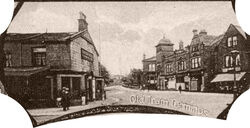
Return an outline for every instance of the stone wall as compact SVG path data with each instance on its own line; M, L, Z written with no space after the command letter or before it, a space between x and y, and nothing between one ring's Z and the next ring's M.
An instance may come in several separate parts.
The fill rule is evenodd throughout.
M99 76L99 64L98 57L93 45L88 42L84 39L80 37L73 40L70 45L71 53L70 51L71 57L71 66L72 70L79 71L88 71L92 70L95 76ZM85 61L81 59L81 50L82 48L87 51L93 54L93 63L90 63Z

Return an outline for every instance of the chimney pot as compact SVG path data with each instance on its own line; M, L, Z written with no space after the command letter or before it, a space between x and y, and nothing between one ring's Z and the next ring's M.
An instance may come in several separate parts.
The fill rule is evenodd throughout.
M196 29L194 29L193 32L194 35L198 35L198 30Z
M202 35L207 35L207 33L205 29L202 29L199 34Z
M81 32L79 31L84 31L86 28L87 30L88 24L86 21L86 16L83 12L79 12L80 15L78 21L78 31Z

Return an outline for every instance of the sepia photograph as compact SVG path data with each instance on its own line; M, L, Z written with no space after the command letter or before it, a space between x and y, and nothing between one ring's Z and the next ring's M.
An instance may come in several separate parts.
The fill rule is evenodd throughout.
M34 127L50 123L93 115L111 113L138 113L171 114L207 117L226 120L228 112L236 99L250 87L250 36L239 26L234 9L234 2L229 0L221 1L176 1L62 1L58 2L52 1L41 2L29 1L15 1L13 17L8 29L0 35L0 92L7 95L17 101L26 110L30 117Z

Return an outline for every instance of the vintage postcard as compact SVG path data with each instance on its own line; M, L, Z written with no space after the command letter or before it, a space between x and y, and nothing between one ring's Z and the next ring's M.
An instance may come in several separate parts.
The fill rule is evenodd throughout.
M234 10L234 2L229 0L223 1L62 1L58 2L52 1L41 2L31 1L16 1L13 18L9 27L0 37L1 78L0 91L14 99L26 109L30 116L34 126L96 114L125 112L142 113L176 114L198 116L222 119L226 119L230 107L240 94L249 89L250 85L250 36L246 34L238 24Z

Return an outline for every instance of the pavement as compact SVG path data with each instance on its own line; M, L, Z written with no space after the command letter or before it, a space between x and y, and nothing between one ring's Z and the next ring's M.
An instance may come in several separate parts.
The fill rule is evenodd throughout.
M157 107L175 110L186 113L191 115L209 117L216 118L227 106L229 104L233 101L233 95L231 94L204 93L196 92L183 92L179 93L178 91L158 91L138 90L127 88L120 86L105 87L107 99L102 101L97 101L91 102L87 105L79 106L73 106L67 111L63 111L62 108L56 108L34 109L29 109L28 111L34 118L37 122L39 124L58 117L75 112L93 108L100 106L113 105L141 105Z

